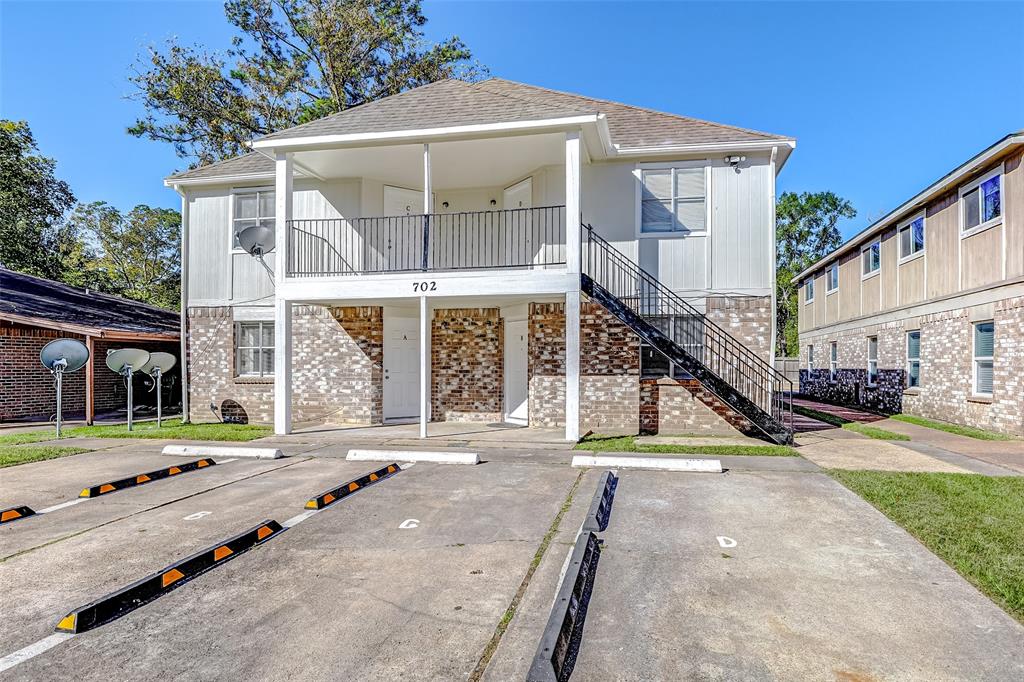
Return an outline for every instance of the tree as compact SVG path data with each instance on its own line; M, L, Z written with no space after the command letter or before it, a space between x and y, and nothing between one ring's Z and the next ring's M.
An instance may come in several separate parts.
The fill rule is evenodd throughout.
M454 35L437 44L427 44L422 29L426 22L419 0L226 0L226 19L237 31L230 48L223 54L169 42L164 52L152 47L146 60L141 58L131 79L147 113L128 129L131 135L172 143L179 156L206 163L248 152L244 144L254 138L447 77L475 78L484 72L481 66L469 63L471 52L459 38Z
M0 264L10 269L22 271L37 276L60 280L65 270L60 253L69 247L63 240L64 235L60 229L60 222L76 200L67 183L55 177L56 161L38 154L37 144L27 123L23 121L0 120Z
M180 303L180 214L175 210L139 205L126 214L103 202L78 205L69 222L69 228L79 235L85 247L80 255L83 265L82 281L72 283L82 286L92 286L102 291L162 307L176 309Z
M798 352L798 283L792 281L793 277L841 245L842 241L837 225L840 218L853 218L857 214L851 203L829 191L813 193L782 193L776 206L777 269L776 282L777 304L777 355L782 356L796 356Z

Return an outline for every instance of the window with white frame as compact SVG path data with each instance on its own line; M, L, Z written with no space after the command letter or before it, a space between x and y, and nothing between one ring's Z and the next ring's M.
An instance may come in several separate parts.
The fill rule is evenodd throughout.
M879 271L881 266L880 257L880 242L875 242L862 250L862 275L867 276Z
M236 192L233 196L233 239L232 248L237 249L241 248L238 239L238 234L246 228L256 225L263 225L273 229L275 225L275 194L273 190L256 190L252 191Z
M706 230L706 172L704 167L674 167L670 168L641 169L640 230L642 234L704 234Z
M917 254L923 251L925 247L925 217L923 214L899 228L900 258L903 259L908 258Z
M876 386L878 382L878 340L876 336L872 336L867 339L868 350L867 373L867 386Z
M805 285L805 303L809 303L813 302L814 298L814 277L808 279Z
M838 264L833 264L826 273L826 289L827 293L831 293L839 289L839 268Z
M259 321L257 322L241 322L236 325L236 372L237 376L254 377L274 377L274 343L275 329L273 321Z
M973 394L983 396L991 396L993 392L994 321L974 323L973 364L974 368L973 375L974 382Z
M810 344L807 348L807 358L808 364L807 366L808 370L813 370L814 366L814 345Z
M830 380L834 382L837 380L838 370L838 357L837 342L830 342L830 357L829 366Z
M906 341L907 370L907 388L916 388L920 386L920 348L921 334L920 330L916 330L907 332Z
M1001 197L1002 173L997 170L964 187L960 191L961 217L961 230L965 232L996 223L1002 214Z

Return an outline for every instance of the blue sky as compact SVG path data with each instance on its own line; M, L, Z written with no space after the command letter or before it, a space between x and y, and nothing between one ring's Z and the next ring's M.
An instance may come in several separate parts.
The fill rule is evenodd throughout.
M1007 132L1024 129L1024 59L1021 52L1024 2L714 3L602 3L425 2L429 37L459 34L496 76L796 137L799 145L779 179L779 191L832 190L854 202L860 216L841 226L848 237ZM177 195L162 186L162 178L185 165L168 145L134 138L124 132L140 112L126 78L136 55L171 36L217 48L227 47L230 35L220 2L23 2L0 0L0 117L28 120L44 153L58 160L58 171L82 201L105 200L124 209L142 203L178 208Z

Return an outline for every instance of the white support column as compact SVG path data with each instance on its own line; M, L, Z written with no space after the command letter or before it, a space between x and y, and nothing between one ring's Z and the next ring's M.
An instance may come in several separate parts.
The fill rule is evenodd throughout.
M429 142L423 145L424 193L424 213L429 214L433 213L433 198L430 147Z
M431 309L427 296L420 296L420 303L420 438L427 438L428 432L428 424L430 419L431 377Z
M565 177L566 185L565 189L566 221L566 262L569 273L581 273L581 138L579 130L565 133Z
M181 381L182 421L186 423L190 422L189 391L188 325L189 282L189 243L190 204L187 194L176 186L175 189L181 194L181 223L180 316L180 351L179 364ZM87 423L92 424L94 402L91 396L87 401ZM92 363L88 369L92 373ZM90 352L90 362L93 357Z
M580 289L566 292L565 301L565 437L568 441L578 441L580 436L580 303L581 298Z
M274 415L275 434L286 435L292 431L292 304L278 294L275 298L275 364ZM276 205L275 252L274 269L275 273L276 291L281 292L288 260L287 243L287 222L292 219L293 191L293 163L291 153L279 153L276 157L276 173L275 196Z

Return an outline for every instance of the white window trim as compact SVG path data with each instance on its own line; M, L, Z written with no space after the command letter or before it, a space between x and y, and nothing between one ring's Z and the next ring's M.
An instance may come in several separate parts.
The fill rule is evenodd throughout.
M814 344L808 344L807 349L807 359L808 357L807 368L809 370L814 370Z
M826 269L825 277L826 287L826 296L832 295L839 291L839 282L840 276L839 263ZM834 266L836 271L835 283L835 287L830 289L828 285L829 277L829 272Z
M711 164L709 159L668 162L637 163L633 171L635 191L635 234L637 239L682 239L694 237L710 237L712 230L712 181ZM642 232L642 206L643 170L665 170L674 168L682 169L705 168L705 186L704 190L705 212L705 230L698 232Z
M862 281L876 277L880 275L882 267L881 244L881 240L875 240L866 245L861 248L860 253L861 277ZM877 268L867 273L864 272L864 254L870 250L870 249L877 244L879 251L879 263Z
M905 340L905 370L907 374L906 385L905 389L912 390L916 390L921 388L921 378L920 374L921 358L921 330L917 329L911 329L906 331ZM909 355L909 336L914 333L918 334L918 355L916 359L912 359ZM911 362L917 362L918 366L918 383L915 387L910 385L910 372Z
M994 353L995 329L994 320L979 320L971 324L972 348L972 364L971 393L972 397L985 398L993 398L993 392L983 393L977 391L977 368L979 360L988 360L992 362L994 372ZM976 327L980 324L985 324L988 323L993 323L993 356L978 356L976 348L977 334Z
M898 224L896 230L896 245L899 265L924 257L928 245L927 228L927 219L926 212L923 210L904 221ZM902 256L901 231L905 228L909 228L919 217L922 221L924 236L924 246L920 251L914 252L907 256Z
M260 325L260 332L259 334L260 344L258 348L261 355L265 349L262 343L262 326L267 325L273 326L275 321L271 320L256 319L258 320L239 320L234 322L234 377L245 379L273 379L275 375L273 371L268 374L260 373L242 373L240 370L241 363L240 359L242 350L250 350L254 348L250 346L243 347L239 342L241 338L241 325ZM275 335L275 346L272 348L276 348L277 340ZM275 358L276 363L276 353Z
M961 240L1002 224L1005 214L1005 197L1004 164L1000 164L999 166L960 188L958 195L958 231ZM964 226L964 212L966 204L963 200L964 195L997 175L999 179L1000 209L1000 215L965 231Z
M815 299L815 295L816 285L814 282L815 278L811 277L805 284L804 287L805 299L804 303L805 305L813 303ZM807 282L811 283L812 294L810 298L806 298Z
M875 336L870 336L866 338L867 344L867 387L872 388L877 387L879 383L879 337ZM871 359L871 341L874 340L874 360ZM874 381L871 381L871 363L874 363Z
M240 254L244 254L248 255L248 252L234 245L235 204L236 202L235 197L239 194L248 194L262 192L271 192L276 190L275 186L269 186L239 187L232 187L229 194L229 206L228 210L229 228L227 238L229 255Z
M839 367L838 356L838 347L837 342L830 342L829 347L829 360L830 382L835 383L838 381L838 371ZM835 353L833 356L833 349L835 349Z

